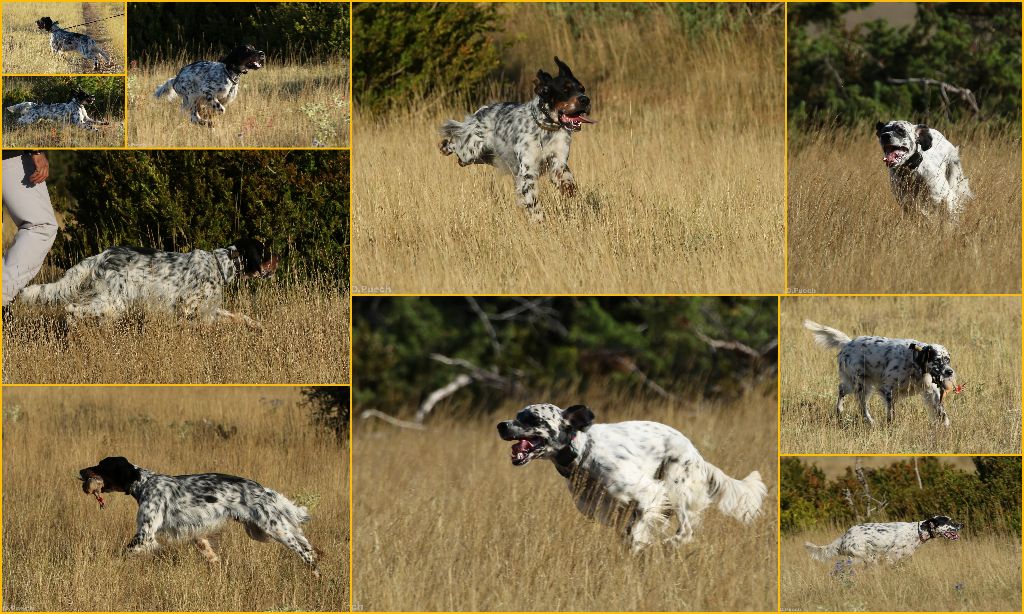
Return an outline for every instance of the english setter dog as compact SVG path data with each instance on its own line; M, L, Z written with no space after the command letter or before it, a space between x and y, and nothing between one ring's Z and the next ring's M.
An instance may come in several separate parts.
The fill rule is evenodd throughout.
M941 537L954 541L958 540L963 524L953 522L948 516L935 516L920 522L868 523L853 526L842 535L828 545L819 546L806 541L805 546L813 560L826 561L835 556L849 557L860 562L875 562L883 557L890 563L895 563L901 559L911 556L923 543L937 537Z
M312 570L316 577L320 576L316 561L316 552L302 532L301 525L311 520L307 509L294 503L283 495L249 479L217 473L172 476L158 473L136 466L123 457L106 457L95 466L79 470L83 491L97 499L101 508L106 505L100 493L123 492L135 498L139 506L136 522L138 529L125 548L129 554L151 552L159 548L158 537L173 539L192 539L209 563L219 563L219 558L206 537L230 519L244 524L247 534L253 539L265 542L273 539L297 553Z
M199 61L183 67L176 76L169 79L155 90L154 96L158 99L165 97L169 100L174 100L180 95L182 110L189 114L192 122L212 127L213 123L209 118L213 113L222 114L226 112L226 105L230 104L237 96L240 77L249 71L261 69L265 62L265 54L251 45L243 45L236 48L218 61Z
M262 243L253 239L241 239L226 247L209 251L197 250L187 253L169 252L127 247L116 247L86 259L66 271L62 279L52 283L26 286L16 298L24 304L61 304L70 317L115 317L124 314L131 304L138 302L176 312L184 317L198 317L208 322L218 319L239 320L252 328L261 329L261 325L247 316L230 312L220 307L225 287L246 277L270 277L276 269L278 261Z
M898 339L876 336L862 336L852 339L841 331L806 320L803 325L810 331L818 344L830 349L838 349L839 388L835 409L837 423L841 424L843 398L850 393L855 394L859 402L864 421L870 425L875 424L868 408L868 399L873 389L877 387L886 404L886 420L891 424L895 418L894 406L898 395L907 392L920 393L926 405L933 411L935 420L948 427L950 422L942 404L948 391L960 392L963 387L956 384L956 374L950 366L950 354L943 345L929 344L912 339Z
M915 125L908 121L895 120L885 123L877 122L876 133L884 154L883 161L889 168L891 188L900 206L906 211L916 210L927 217L937 212L953 223L957 222L966 202L973 197L968 181L962 169L958 148L948 141L943 134L923 124Z
M18 116L16 121L20 124L29 125L43 120L47 120L70 124L86 130L98 131L97 125L108 125L109 122L94 119L89 116L85 107L95 102L94 96L79 89L73 92L71 100L65 103L51 103L23 102L7 107L8 111Z
M565 480L580 512L605 524L622 529L634 553L662 538L669 528L669 519L674 515L679 523L675 534L664 541L674 544L692 542L703 511L717 500L720 512L749 524L758 516L767 491L758 471L753 471L742 480L732 478L704 459L690 441L677 430L658 422L638 421L595 425L593 412L581 404L563 410L552 404L533 404L519 411L515 418L498 424L499 437L507 441L513 441L511 459L513 465L522 466L534 459L549 459Z
M68 31L59 27L58 23L47 16L41 18L35 22L39 30L44 30L50 33L50 46L53 53L66 52L79 52L85 59L93 62L93 69L99 71L101 60L109 66L111 62L111 58L99 45L95 40L87 35Z
M506 102L482 107L461 122L449 120L442 125L440 150L443 155L456 155L459 165L482 164L492 165L513 175L520 204L532 221L543 221L544 214L538 203L536 181L541 174L548 172L553 184L566 196L574 196L578 188L568 165L572 133L582 130L582 125L596 123L587 116L591 109L591 102L583 86L572 73L569 66L554 57L559 70L556 78L539 69L535 83L535 97L527 103Z

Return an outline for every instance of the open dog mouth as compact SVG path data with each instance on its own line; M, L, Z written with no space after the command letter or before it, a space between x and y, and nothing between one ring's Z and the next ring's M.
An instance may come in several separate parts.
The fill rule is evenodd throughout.
M959 533L959 529L955 528L951 528L939 532L940 535L945 538L952 541L956 541L960 539Z
M905 147L894 145L883 145L884 158L883 159L884 163L889 167L893 167L900 163L910 151Z
M559 123L571 131L581 131L583 123L590 124L594 124L597 122L590 119L585 112L579 112L572 114L566 114L559 111Z
M512 446L511 451L511 461L513 465L518 466L524 465L531 460L536 452L543 447L544 439L539 437L531 437L517 440Z
M249 70L256 70L260 69L265 61L265 57L253 57L248 60L245 65L245 68Z

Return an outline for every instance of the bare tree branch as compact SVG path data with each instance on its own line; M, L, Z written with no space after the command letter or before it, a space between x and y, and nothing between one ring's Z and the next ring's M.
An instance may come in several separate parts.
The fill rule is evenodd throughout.
M468 296L464 298L482 323L491 340L491 344L495 351L500 354L502 351L502 347L495 330L488 315L483 311L474 297Z
M956 94L962 101L966 102L974 113L980 118L982 115L974 94L970 89L934 79L924 78L906 78L902 79L894 78L888 78L886 82L890 84L903 85L920 84L926 88L931 87L938 87L946 110L950 107L949 93Z
M437 403L451 396L461 389L467 386L473 382L473 378L466 374L460 373L449 383L431 392L420 405L417 412L414 417L414 422L421 425L429 415Z
M398 419L375 409L367 409L360 413L360 418L364 420L374 418L379 419L392 425L397 427L418 430L426 430L427 427L419 423Z

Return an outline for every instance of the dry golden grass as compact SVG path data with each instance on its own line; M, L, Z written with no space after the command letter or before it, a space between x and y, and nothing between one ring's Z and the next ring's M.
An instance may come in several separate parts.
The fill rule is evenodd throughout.
M941 540L934 544L925 544L911 557L894 566L886 564L854 565L852 574L831 575L834 564L812 561L803 545L806 540L819 545L831 542L848 527L809 532L781 539L781 606L783 611L827 611L840 612L863 611L1021 611L1021 549L1019 537L977 536L966 533L961 541L953 543Z
M546 460L515 469L509 462L509 444L498 439L494 424L522 407L512 403L490 419L460 420L438 416L427 433L397 429L384 425L361 424L354 438L354 605L361 610L629 611L634 610L775 610L776 593L777 467L773 398L752 397L723 406L709 404L634 400L622 394L604 396L608 408L595 406L599 422L635 418L656 420L680 427L706 459L736 478L758 469L769 489L763 516L748 528L709 508L692 544L677 548L654 548L634 557L612 528L601 526L578 513L563 480Z
M783 284L783 27L778 19L739 34L711 36L697 43L687 43L673 29L674 17L656 12L651 18L606 23L576 39L567 20L538 17L547 7L518 5L508 14L506 30L517 34L504 65L523 67L517 94L496 94L489 100L433 100L410 103L411 110L356 118L355 137L360 154L354 158L353 213L354 288L367 291L466 293L565 292L778 292ZM461 119L481 105L501 98L526 100L538 66L549 70L555 54L567 60L595 100L592 117L599 122L574 136L570 165L582 192L576 199L562 199L544 177L537 183L547 218L543 224L532 224L516 202L512 177L487 166L459 167L454 159L438 154L438 128L446 118Z
M789 192L789 291L803 293L1018 293L1021 289L1021 145L1018 132L996 133L983 128L944 127L940 130L960 148L962 162L974 193L957 228L946 227L937 218L930 221L915 213L903 214L890 191L888 171L881 161L881 151L871 130L834 129L811 135L797 135L803 147L791 147Z
M310 424L308 408L297 405L301 398L297 388L6 388L3 395L3 601L5 610L156 611L308 610L333 612L347 608L348 554L347 451L327 432ZM309 508L313 519L303 530L321 553L322 580L317 581L297 555L279 544L252 542L237 523L230 523L214 541L223 563L211 570L199 552L187 543L169 545L153 556L126 557L122 550L135 531L136 502L129 496L111 492L102 512L75 480L79 468L90 466L107 455L123 455L145 468L175 474L222 472L252 478ZM217 424L238 430L228 440L216 435Z
M67 74L124 73L126 29L125 8L123 3L86 2L79 3L55 2L4 2L2 15L3 33L2 39L3 69L4 74ZM53 53L49 43L49 33L38 29L35 23L42 16L48 16L65 28L88 21L101 20L70 30L92 37L111 58L111 66L101 64L99 72L94 70L92 61L75 52Z
M1021 453L1021 299L1014 297L799 297L782 300L780 337L781 407L781 444L783 453L863 453L886 454L948 453ZM836 428L834 408L838 386L836 352L819 347L802 324L805 318L838 329L850 336L871 335L917 339L944 345L951 353L952 365L966 389L959 395L949 395L944 403L952 424L948 429L934 424L919 395L909 395L897 401L895 424L886 427L884 404L876 392L868 403L876 423L873 428L863 424L857 400L851 395L844 400L844 428Z
M68 326L62 310L55 307L20 306L15 302L10 323L5 322L3 333L3 378L5 383L298 383L327 384L349 382L349 297L337 287L318 282L283 283L266 280L252 283L253 292L239 292L226 301L225 309L252 317L264 326L262 333L235 323L202 324L157 313L133 313L117 322L77 321Z
M181 100L154 99L153 95L158 86L177 74L180 68L198 59L182 57L175 61L145 66L130 71L128 82L129 145L146 147L347 147L349 138L348 73L347 62L304 64L268 62L265 68L247 73L241 79L237 98L228 106L225 115L213 117L215 126L211 128L191 123L181 108Z

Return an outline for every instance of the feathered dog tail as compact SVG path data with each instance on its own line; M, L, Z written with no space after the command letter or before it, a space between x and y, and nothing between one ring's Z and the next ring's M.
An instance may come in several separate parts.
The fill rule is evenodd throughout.
M804 545L812 559L818 561L826 561L833 557L837 556L841 538L838 538L829 544L824 546L819 546L806 541Z
M29 110L35 104L32 102L23 102L7 107L6 110L15 114L22 114Z
M830 327L824 326L809 320L804 320L804 327L812 333L816 342L824 347L832 349L840 349L851 341L850 337L838 330Z
M710 463L706 463L708 474L708 493L713 498L718 495L718 509L724 514L732 517L744 523L748 524L760 515L760 509L767 490L758 471L753 471L742 480L732 478Z
M93 256L67 270L61 279L52 283L31 285L24 288L17 295L17 300L25 304L64 304L69 302L71 298L91 276L97 256Z
M154 93L154 97L158 99L165 97L169 100L173 100L177 98L177 94L174 90L173 87L176 77L172 77L157 88Z

